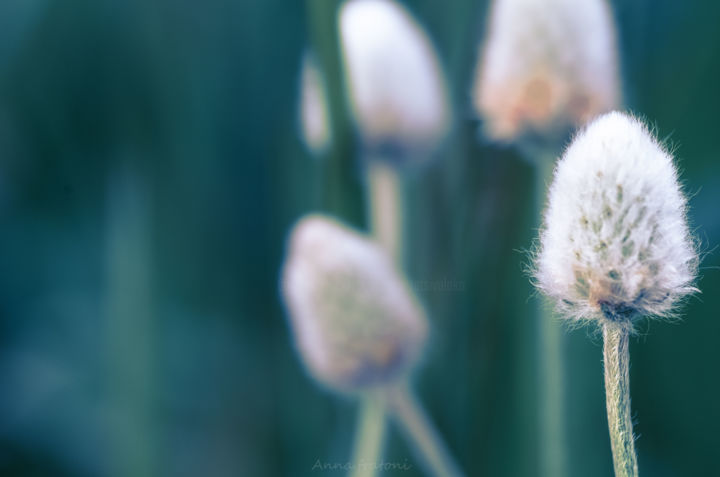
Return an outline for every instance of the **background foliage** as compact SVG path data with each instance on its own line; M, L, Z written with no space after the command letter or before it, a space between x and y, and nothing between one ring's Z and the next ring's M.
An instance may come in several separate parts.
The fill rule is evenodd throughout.
M293 350L277 289L286 230L301 214L321 207L321 163L310 157L297 138L297 83L301 54L313 35L304 3L281 1L4 0L0 5L0 475L198 475L229 476L312 475L314 461L346 462L356 406L319 389L304 373ZM488 5L482 0L410 0L405 3L421 19L435 41L452 84L456 127L434 163L408 177L412 235L410 274L432 315L435 335L417 379L420 396L469 475L533 476L537 468L537 439L534 298L523 268L535 234L532 169L509 149L501 149L478 140L468 92ZM691 219L708 253L703 264L702 295L689 302L683 322L649 324L632 344L632 392L641 472L657 477L718 475L720 327L716 244L720 241L720 172L717 113L720 108L720 5L710 1L616 0L626 106L649 119L675 148L691 200ZM567 391L570 476L610 476L611 457L604 413L600 338L580 329L567 338ZM402 441L392 433L386 460L414 463ZM463 285L458 291L431 285L445 280Z

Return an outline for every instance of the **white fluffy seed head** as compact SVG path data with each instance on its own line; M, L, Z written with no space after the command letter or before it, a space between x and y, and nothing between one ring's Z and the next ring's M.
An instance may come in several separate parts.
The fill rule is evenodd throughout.
M450 116L448 97L444 75L431 42L421 27L407 10L393 0L351 0L344 3L339 14L339 24L350 106L365 146L371 149L389 149L393 151L410 152L412 156L418 156L418 152L430 150L444 137L449 128Z
M321 383L335 390L351 392L392 382L407 374L417 362L426 339L428 325L424 311L409 286L381 247L374 242L334 220L320 215L311 215L300 220L291 232L283 274L282 291L296 343L303 361L312 376Z
M634 320L643 316L668 316L681 298L693 292L698 260L695 243L690 235L686 219L686 201L681 190L672 157L639 120L619 112L612 112L595 120L576 137L557 164L545 214L540 246L536 259L536 278L538 287L557 302L558 307L568 318L581 320L590 319L616 323L631 328Z
M620 95L616 42L612 14L605 0L495 0L492 6L486 41L476 75L473 98L476 110L484 118L484 133L493 140L515 141L527 133L560 136L570 128L583 124L593 117L617 107Z
M331 136L326 88L323 76L313 54L305 51L302 61L300 81L300 102L299 107L301 132L303 140L308 149L315 154L322 154L330 144Z

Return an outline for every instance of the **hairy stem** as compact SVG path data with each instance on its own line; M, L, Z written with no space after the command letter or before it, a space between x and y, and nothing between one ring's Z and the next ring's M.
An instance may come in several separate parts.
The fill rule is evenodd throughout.
M358 417L353 455L352 477L371 477L375 476L382 453L384 443L385 425L385 402L380 396L368 394L361 401L361 407Z
M603 329L604 345L604 360L606 399L608 421L615 472L616 477L638 477L638 469L632 427L630 400L629 373L629 332L626 328L610 324L605 324Z
M417 457L425 466L428 474L438 477L458 477L463 475L427 416L422 407L406 384L389 389L388 407L393 416L398 422L404 433L410 442Z

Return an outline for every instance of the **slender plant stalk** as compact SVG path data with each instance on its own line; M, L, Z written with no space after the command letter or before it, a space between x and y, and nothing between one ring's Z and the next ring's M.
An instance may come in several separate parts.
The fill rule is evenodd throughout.
M382 453L386 425L385 420L385 405L383 397L373 394L368 394L362 398L360 411L358 417L353 455L352 477L371 477L375 476Z
M342 0L306 0L306 9L311 45L326 79L329 113L329 121L332 126L332 139L330 148L323 160L322 198L324 210L359 228L365 228L365 219L363 205L364 200L361 180L357 173L356 160L356 145L346 99L346 92L341 53L341 45L337 20L338 9Z
M401 201L399 179L397 172L381 160L369 158L366 160L368 189L367 198L367 211L373 236L399 265L401 258L401 229L402 225L401 212ZM357 424L355 446L353 456L353 477L371 477L375 475L378 463L381 458L384 444L385 410L384 399L375 393L368 393L362 400Z
M604 354L605 386L608 421L615 472L615 477L638 477L638 469L632 427L630 400L629 373L629 331L624 327L606 324L603 329L604 346L603 350Z
M402 201L398 174L392 167L384 163L381 159L366 158L368 191L367 196L367 214L373 236L398 264L400 264L402 251L401 242L402 215L401 208ZM385 413L385 403L383 398L374 393L368 393L362 400L357 424L355 446L353 456L353 477L371 477L375 475L384 445Z
M152 277L151 218L148 211L151 200L147 184L139 173L128 163L122 163L111 170L108 183L106 245L107 290L106 307L107 319L108 381L113 399L112 404L125 418L112 421L113 450L110 474L114 477L149 477L157 474L156 443L153 421L156 377L154 371L153 349L154 327Z
M539 328L541 357L539 361L540 366L541 388L540 400L541 408L540 428L542 451L541 455L543 475L547 477L560 477L566 475L564 416L564 381L562 361L562 345L563 339L561 326L554 319L550 310L546 308L540 313L540 324Z
M368 199L369 208L368 215L373 235L394 259L398 265L402 267L403 255L402 247L403 237L403 202L400 177L398 172L391 166L381 159L371 158L365 161L367 165Z
M565 427L565 392L563 356L564 343L562 326L554 317L551 309L542 299L538 299L538 320L539 352L538 359L540 380L539 384L540 422L540 451L541 475L545 477L562 477L566 476ZM539 222L543 211L548 185L552 179L555 156L547 153L536 158L536 190L537 216Z
M421 406L406 383L388 390L388 408L389 412L399 424L412 446L417 458L425 465L428 474L438 477L459 477L463 475L447 449L444 443Z

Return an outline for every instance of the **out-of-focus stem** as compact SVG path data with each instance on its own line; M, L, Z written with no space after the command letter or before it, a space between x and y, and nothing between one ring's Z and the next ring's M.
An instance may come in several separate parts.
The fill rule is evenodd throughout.
M362 398L360 405L361 407L358 417L353 455L352 477L372 477L376 475L384 445L384 437L386 424L385 419L385 405L383 397L375 394L368 394Z
M540 422L539 431L541 477L564 477L566 473L565 404L565 370L563 357L564 343L563 331L559 322L554 318L552 310L542 298L538 298L538 331L539 345L538 349ZM547 188L552 179L555 157L549 151L532 159L536 164L536 198L538 223L540 223L546 200Z
M416 456L424 465L428 474L438 477L459 477L463 475L458 466L453 459L439 435L420 404L415 398L406 383L388 390L388 410L399 424L411 444Z
M155 458L156 442L153 421L154 382L152 341L154 330L151 277L151 222L150 211L151 199L147 185L141 176L128 164L111 170L108 183L106 236L107 298L106 304L109 394L115 420L111 422L112 440L111 475L115 477L149 477L157 474Z
M346 93L341 55L341 46L337 23L337 12L341 2L337 0L307 0L306 4L311 44L316 54L320 68L324 73L326 79L329 119L333 133L331 144L326 157L323 158L323 206L328 212L341 218L346 222L362 229L365 224L362 184L358 172L354 133L347 109Z
M402 267L403 257L403 227L404 229L402 186L398 172L390 165L380 159L370 159L366 161L368 189L368 214L372 233L379 242L395 260L398 265Z
M629 332L627 328L606 323L603 328L604 348L603 346L604 359L606 401L608 421L615 472L616 477L638 477L638 468L635 450L631 416L629 374Z

